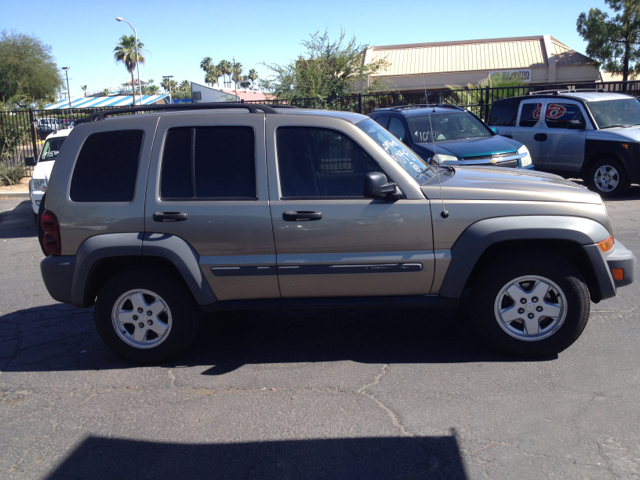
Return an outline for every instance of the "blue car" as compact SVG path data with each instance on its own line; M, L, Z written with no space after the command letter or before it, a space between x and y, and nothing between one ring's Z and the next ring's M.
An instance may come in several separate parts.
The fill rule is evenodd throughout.
M488 166L533 169L532 159L526 146L519 142L499 135L475 115L460 107L447 105L411 105L388 108L381 108L373 111L368 115L395 136L426 161L464 166Z

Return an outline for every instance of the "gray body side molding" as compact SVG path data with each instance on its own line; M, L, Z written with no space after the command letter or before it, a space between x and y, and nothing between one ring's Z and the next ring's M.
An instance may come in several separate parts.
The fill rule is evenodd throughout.
M199 264L199 256L195 250L182 238L172 235L161 233L145 233L142 248L142 255L146 257L150 256L161 257L169 261L176 267L194 296L196 302L200 305L208 305L216 302L217 298L205 278Z
M485 250L493 244L505 241L520 240L565 240L572 241L581 245L592 245L609 237L609 233L604 226L599 223L589 219L578 217L556 216L522 216L518 217L499 217L479 221L468 227L456 241L451 250L452 259L438 294L450 298L459 298L473 269ZM603 270L594 265L594 269L598 274L598 281L602 289L603 284L611 283L610 274L605 278L600 277ZM589 255L593 262L597 259L593 256ZM601 256L598 263L604 263Z

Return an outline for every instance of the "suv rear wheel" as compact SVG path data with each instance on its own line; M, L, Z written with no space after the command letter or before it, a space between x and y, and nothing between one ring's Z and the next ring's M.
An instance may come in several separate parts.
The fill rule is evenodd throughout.
M630 184L623 164L616 157L606 157L595 162L589 170L587 182L589 187L605 198L612 197L618 197L624 195L629 188Z
M199 324L200 312L191 295L184 285L174 280L172 276L163 270L146 266L127 268L116 274L105 283L99 293L95 309L95 322L101 338L114 353L128 361L140 364L151 364L160 363L171 359L182 353L193 340Z
M507 354L525 357L547 357L559 353L574 343L586 326L590 309L589 292L582 276L574 266L563 258L549 252L539 251L538 253L521 251L501 258L485 268L478 278L472 293L471 310L472 320L477 331L492 346Z

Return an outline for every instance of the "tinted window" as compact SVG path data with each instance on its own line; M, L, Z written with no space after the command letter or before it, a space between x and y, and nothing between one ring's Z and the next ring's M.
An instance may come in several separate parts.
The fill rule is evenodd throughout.
M568 120L576 120L585 121L578 105L574 104L558 103L552 103L547 105L545 117L545 122L548 127L553 128L566 128Z
M223 199L256 199L256 195L254 131L251 127L225 126L223 127L184 127L170 129L167 134L163 151L160 194L162 199L171 198L181 199L196 198Z
M119 130L92 134L86 139L78 157L73 174L70 190L71 200L77 202L124 202L133 200L139 160L144 134L143 130Z
M406 132L405 128L402 123L402 121L396 118L392 117L389 124L388 130L401 141L405 141L406 137Z
M389 122L389 121L391 117L386 115L382 115L375 118L374 120L384 128L388 128Z
M54 160L58 157L59 150L66 139L66 137L58 137L47 140L42 150L40 161L47 161Z
M492 107L488 124L492 126L516 126L516 121L518 105L517 103L497 102Z
M360 146L340 132L328 129L305 127L282 127L277 130L277 155L282 197L352 197L363 198L364 178L368 172L382 171L376 162L372 160Z
M520 119L519 126L524 127L532 127L536 125L539 120L542 107L542 103L527 103L522 105L521 114Z

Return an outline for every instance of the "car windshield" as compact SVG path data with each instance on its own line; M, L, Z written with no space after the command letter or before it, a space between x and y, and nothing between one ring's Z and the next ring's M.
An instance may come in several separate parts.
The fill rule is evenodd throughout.
M428 165L417 155L391 134L372 119L368 119L356 124L361 129L383 148L386 153L392 158L412 176L416 179L423 177L430 178L433 174Z
M610 128L620 126L631 126L640 124L640 102L634 98L626 98L618 100L612 100L592 102L588 102L587 105L600 129Z
M47 140L44 146L40 157L40 161L48 161L56 159L61 145L65 142L66 137L59 137Z
M430 143L434 141L453 140L457 140L469 138L486 137L492 136L491 131L480 121L468 112L443 113L439 112L431 115L428 114L417 116L412 115L407 117L408 122L412 132L413 138L416 143Z

